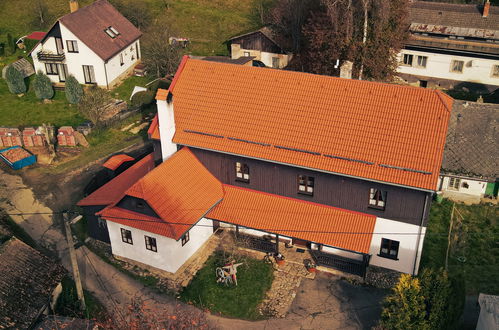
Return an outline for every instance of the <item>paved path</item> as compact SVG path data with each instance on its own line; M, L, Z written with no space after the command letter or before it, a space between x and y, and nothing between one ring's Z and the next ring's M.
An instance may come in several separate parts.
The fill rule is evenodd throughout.
M208 314L207 318L211 326L220 329L361 329L367 328L379 315L378 303L380 298L379 291L371 291L350 285L344 281L333 280L325 275L320 275L314 280L304 279L297 291L297 295L286 318L253 322L223 318ZM115 317L121 317L133 297L140 296L150 307L170 311L181 308L188 312L196 308L183 304L179 305L174 297L157 294L103 261L84 246L77 250L77 257L84 288L94 294ZM57 252L63 265L71 272L71 266L65 237L54 222L50 214L45 215L15 216L11 217L30 235L41 244ZM32 213L39 212L50 213L51 209L38 201L31 190L25 186L19 176L11 175L0 170L0 206L10 213Z

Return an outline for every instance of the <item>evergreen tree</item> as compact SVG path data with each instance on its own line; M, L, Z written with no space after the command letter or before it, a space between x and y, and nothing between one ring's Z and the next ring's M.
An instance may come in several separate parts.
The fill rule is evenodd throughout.
M34 79L33 83L33 87L36 97L40 99L51 99L54 95L54 90L52 84L52 83L47 75L45 75L42 71L38 71Z
M426 319L426 311L425 300L423 296L419 279L415 278L407 274L402 274L397 284L393 289L393 293L386 298L384 302L384 307L381 316L381 326L386 329L419 329L423 330L430 329L429 325Z
M12 65L9 65L6 72L6 79L8 87L11 93L16 94L21 94L26 92L26 85L25 83L23 74Z
M81 85L79 83L74 76L71 75L66 78L65 87L65 89L66 97L69 103L74 104L78 104L80 101L83 95L83 89Z

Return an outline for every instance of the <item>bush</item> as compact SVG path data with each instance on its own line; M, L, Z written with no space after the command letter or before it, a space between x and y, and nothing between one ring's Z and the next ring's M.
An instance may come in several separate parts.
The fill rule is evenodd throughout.
M393 293L385 298L383 310L381 316L381 324L384 329L429 329L428 323L426 319L426 307L419 279L415 278L407 274L402 274L397 284L393 289Z
M6 72L6 79L8 87L11 93L16 94L21 94L26 92L26 85L25 83L23 74L19 71L12 65L9 65Z
M73 104L77 104L80 102L83 95L83 89L79 82L78 82L74 76L70 75L69 75L66 80L65 87L65 91L66 97L69 103Z
M155 93L151 91L142 91L134 94L131 100L131 102L132 106L136 107L140 107L151 104L152 103L154 99Z
M40 99L51 99L54 95L54 90L52 84L52 83L47 75L45 75L42 71L38 71L34 79L33 83L33 87L36 97Z
M38 40L30 39L25 38L23 43L24 43L26 53L32 50L38 42Z
M6 48L10 50L11 55L15 53L16 51L16 47L17 47L16 43L16 39L9 33L8 35L7 33L7 46Z

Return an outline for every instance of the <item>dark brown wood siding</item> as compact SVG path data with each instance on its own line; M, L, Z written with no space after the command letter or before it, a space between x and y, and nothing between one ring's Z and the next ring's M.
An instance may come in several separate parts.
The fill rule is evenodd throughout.
M223 183L313 202L374 215L380 217L412 224L419 225L423 214L426 193L416 190L330 174L262 161L204 150L191 148L193 152L209 171ZM385 210L372 209L368 207L370 188L380 189L387 192ZM315 181L313 197L298 193L297 175L313 176ZM238 161L249 165L250 179L248 183L236 180L235 165Z
M256 50L273 53L282 53L281 49L272 41L265 36L260 32L257 32L232 40L231 43L240 44L241 49Z
M98 216L94 215L106 207L98 205L96 206L84 206L82 207L87 223L87 227L88 235L93 238L110 244L109 232L108 231L107 224L106 220L102 219L99 223Z

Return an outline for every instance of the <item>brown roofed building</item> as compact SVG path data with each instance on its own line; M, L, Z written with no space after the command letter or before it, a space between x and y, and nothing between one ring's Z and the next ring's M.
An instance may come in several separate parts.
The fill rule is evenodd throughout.
M0 245L0 263L1 267L0 276L0 328L7 328L26 329L31 327L48 307L50 303L54 302L56 298L53 294L55 290L59 285L65 273L65 269L61 265L14 237Z
M102 87L111 88L120 82L123 78L132 73L134 66L141 60L139 39L142 33L122 15L106 0L98 0L87 6L79 9L76 5L77 1L70 0L71 12L57 20L48 32L33 49L31 53L36 71L40 70L48 75L53 83L64 83L68 75L73 75L81 84L96 84Z
M491 91L499 87L499 7L491 5L488 0L483 5L467 4L458 4L418 1L414 1L410 6L410 37L399 55L400 65L398 69L400 76L409 82L418 84L423 87L465 88L483 92Z

